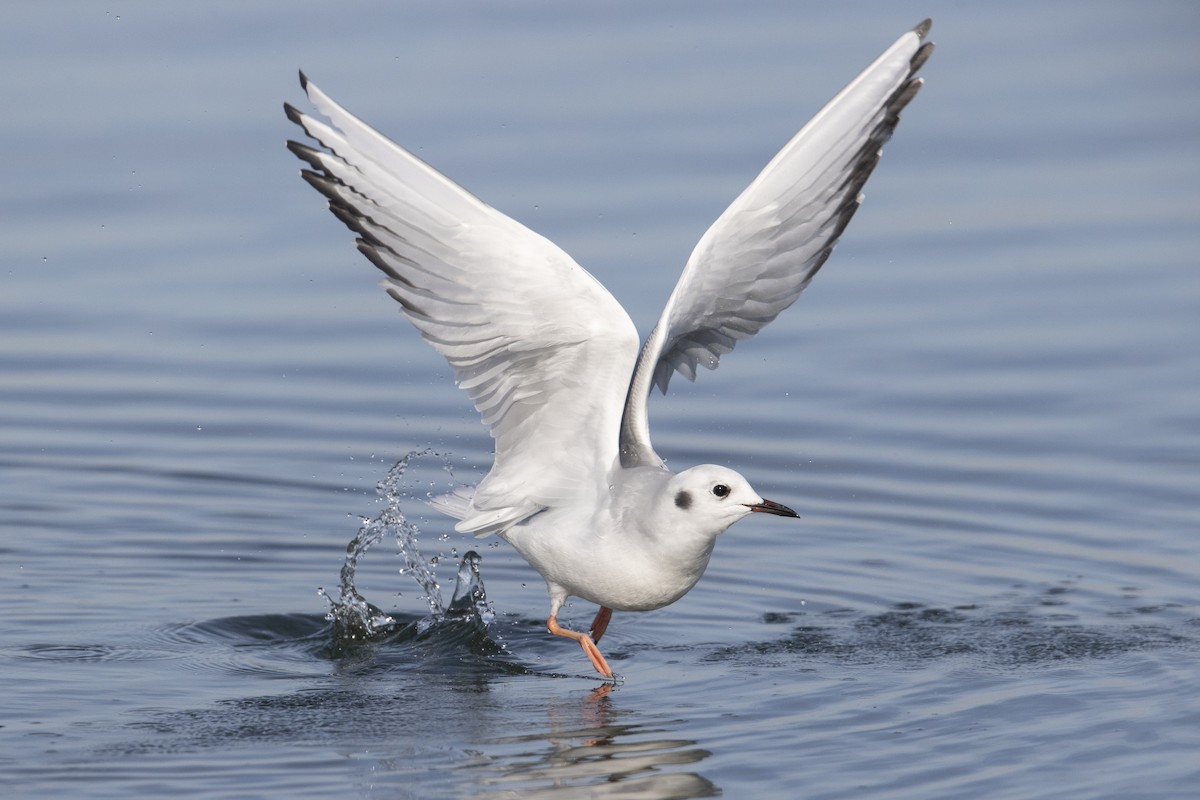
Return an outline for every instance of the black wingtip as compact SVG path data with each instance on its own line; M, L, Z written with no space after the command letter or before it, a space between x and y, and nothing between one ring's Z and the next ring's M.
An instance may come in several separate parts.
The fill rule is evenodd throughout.
M900 113L912 100L924 85L924 80L921 78L915 78L901 86L889 101L889 115L894 119L898 119Z
M934 44L931 42L924 42L918 49L910 61L910 74L918 71L926 62L934 50Z
M931 18L926 18L911 30L918 35L919 38L924 38L931 28L932 24Z
M289 139L286 143L286 148L299 158L307 163L316 170L325 170L321 162L321 153L306 144Z
M298 72L300 84L303 89L307 92L308 85L309 81L306 75L301 68Z
M283 107L284 107L285 114L290 121L298 125L303 125L302 119L304 114L289 103L285 102Z

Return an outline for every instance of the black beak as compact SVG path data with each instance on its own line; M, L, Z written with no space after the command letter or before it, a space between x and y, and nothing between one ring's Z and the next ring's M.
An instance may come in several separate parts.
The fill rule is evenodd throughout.
M747 504L747 507L753 512L762 512L785 517L798 518L799 516L795 511L781 504L765 499L756 504Z

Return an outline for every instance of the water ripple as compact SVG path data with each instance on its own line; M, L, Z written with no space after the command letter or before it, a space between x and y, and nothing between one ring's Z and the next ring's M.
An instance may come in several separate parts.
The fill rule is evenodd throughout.
M967 606L945 609L902 604L887 612L869 615L767 613L764 623L796 625L780 638L721 648L705 657L710 661L747 665L759 665L803 659L809 666L828 662L866 666L884 663L918 665L949 658L964 659L981 669L1011 669L1112 658L1130 653L1173 648L1195 649L1200 642L1194 633L1164 625L1140 624L1099 626L1071 622L1073 615L1038 615L1023 609L998 610Z

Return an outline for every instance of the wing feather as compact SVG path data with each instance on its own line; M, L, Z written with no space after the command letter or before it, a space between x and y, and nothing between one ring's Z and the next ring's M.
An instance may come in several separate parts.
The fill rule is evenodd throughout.
M662 463L650 444L647 416L648 393L654 384L665 393L674 372L694 381L698 365L713 370L738 341L752 337L795 301L827 259L861 202L861 190L880 158L881 148L895 129L900 112L922 86L915 73L930 55L933 44L922 42L931 24L928 19L903 36L854 79L806 124L704 234L693 252L657 324L642 349L626 401L621 430L620 458L624 466Z
M290 141L287 147L308 165L301 176L327 199L334 215L358 235L357 247L384 275L383 285L424 339L451 363L458 386L467 392L496 442L495 464L474 492L448 505L461 520L457 529L482 535L504 529L541 510L603 485L616 461L621 406L637 352L637 330L612 295L556 245L486 205L337 105L301 74L301 84L328 124L285 104L287 117L302 128L317 146Z

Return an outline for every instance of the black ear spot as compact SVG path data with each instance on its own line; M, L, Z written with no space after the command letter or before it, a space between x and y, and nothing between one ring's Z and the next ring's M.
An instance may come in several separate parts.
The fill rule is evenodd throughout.
M682 490L676 494L674 502L677 507L683 510L687 510L692 505L692 498L689 492Z

